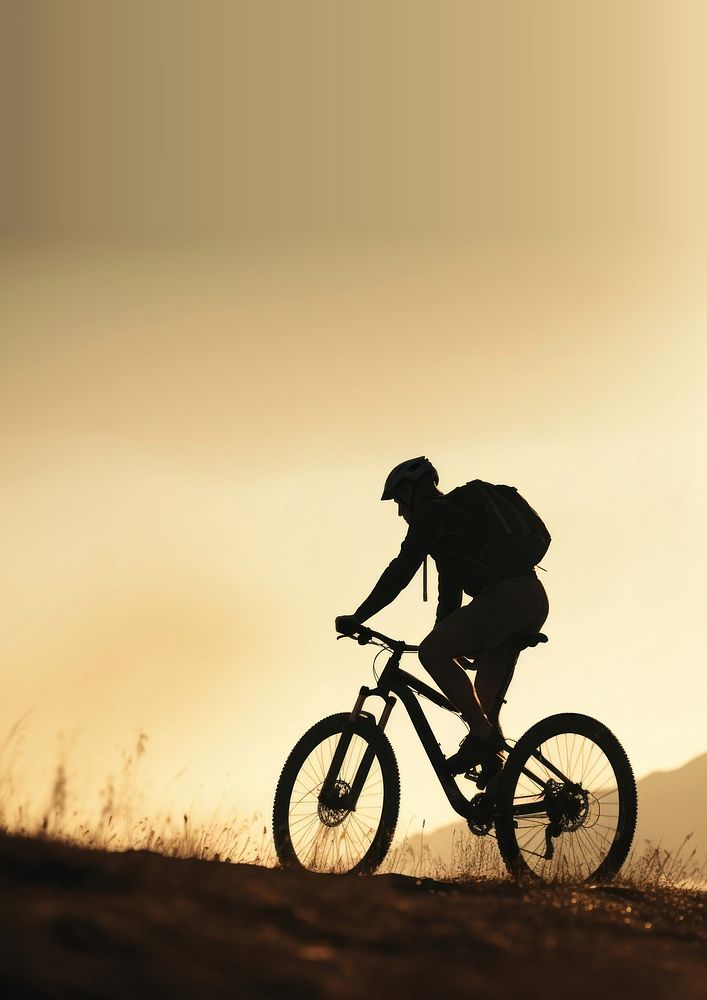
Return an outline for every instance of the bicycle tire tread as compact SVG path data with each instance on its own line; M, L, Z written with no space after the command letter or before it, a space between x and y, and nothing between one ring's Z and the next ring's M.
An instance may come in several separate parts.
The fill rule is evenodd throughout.
M273 839L278 860L282 867L307 870L297 857L289 837L288 811L291 792L303 761L324 739L336 734L350 718L350 712L331 714L311 726L296 743L282 768L276 789L273 807ZM369 742L377 743L376 752L384 781L384 800L379 828L368 850L360 862L350 870L348 874L370 874L379 867L389 850L398 820L400 801L400 784L399 769L393 748L387 736L369 719L361 717L357 720L354 732Z
M567 712L547 717L531 726L516 744L508 757L499 782L497 802L501 809L509 810L512 804L515 788L521 769L534 749L541 743L564 733L582 735L594 741L601 739L602 743L597 743L612 765L621 794L621 807L623 814L621 826L606 856L596 870L588 874L585 881L607 880L616 874L628 856L635 833L638 809L636 783L632 767L623 746L615 735L606 725L591 717L580 713ZM512 817L508 811L496 820L496 833L500 852L510 875L515 878L523 877L540 878L526 863L517 844Z

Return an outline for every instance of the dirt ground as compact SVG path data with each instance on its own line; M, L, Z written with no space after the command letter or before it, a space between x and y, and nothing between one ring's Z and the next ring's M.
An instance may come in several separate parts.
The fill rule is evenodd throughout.
M525 997L560 998L634 997L685 1000L707 997L706 894L611 887L525 889L504 881L448 883L399 875L347 877L302 874L246 865L171 859L144 852L112 853L89 852L54 843L1 837L0 995L4 998L281 997L433 997L445 995L505 999L514 992Z

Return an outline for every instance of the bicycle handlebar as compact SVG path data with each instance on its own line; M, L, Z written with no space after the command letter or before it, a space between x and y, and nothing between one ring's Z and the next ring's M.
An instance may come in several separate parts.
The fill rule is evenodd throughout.
M369 644L373 639L377 639L393 652L398 652L402 653L411 652L417 652L420 648L415 645L410 645L401 640L395 640L381 633L375 631L365 626L360 626L358 630L352 634L341 633L338 638L348 637L354 639L361 645Z

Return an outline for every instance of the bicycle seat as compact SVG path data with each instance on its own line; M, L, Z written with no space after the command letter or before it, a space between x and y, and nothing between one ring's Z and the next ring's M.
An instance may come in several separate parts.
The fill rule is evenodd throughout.
M538 632L520 633L512 637L512 641L519 651L529 647L533 647L539 644L549 642L548 638L545 634Z

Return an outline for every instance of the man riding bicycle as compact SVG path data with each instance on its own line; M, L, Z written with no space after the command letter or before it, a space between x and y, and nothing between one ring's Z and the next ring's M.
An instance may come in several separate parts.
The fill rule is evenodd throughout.
M540 518L513 488L474 481L444 494L438 489L439 475L428 459L422 456L396 465L387 478L381 500L394 500L409 528L398 555L384 571L372 591L353 614L336 617L336 630L344 634L356 634L364 622L391 603L412 579L429 554L435 562L438 574L438 600L435 626L419 646L419 660L441 690L457 708L470 730L457 752L446 760L451 774L461 774L480 764L489 782L503 765L499 756L503 740L495 718L489 718L518 652L512 638L521 632L539 632L548 615L548 597L534 570L549 545L550 537ZM477 672L475 686L459 661ZM473 600L462 607L463 593Z

